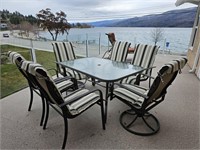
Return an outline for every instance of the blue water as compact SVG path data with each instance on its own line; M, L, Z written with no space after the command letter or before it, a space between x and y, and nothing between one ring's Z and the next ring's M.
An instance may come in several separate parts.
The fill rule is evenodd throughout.
M126 41L130 42L132 46L133 46L138 43L149 44L154 44L153 37L152 39L151 33L154 28L147 28L127 27L96 27L94 28L88 28L80 29L74 28L70 29L69 34L61 35L59 35L57 40L61 41L66 40L80 42L84 43L87 40L92 43L95 42L95 44L99 44L106 46L109 44L108 39L105 33L114 32L115 34L116 40L121 41ZM187 52L192 28L162 28L163 32L163 39L156 45L160 45L160 49L170 50L172 52L181 53L185 53ZM51 39L50 33L46 32L42 32L44 33L40 33L40 35L47 38L47 39ZM168 45L166 48L166 43L168 43Z

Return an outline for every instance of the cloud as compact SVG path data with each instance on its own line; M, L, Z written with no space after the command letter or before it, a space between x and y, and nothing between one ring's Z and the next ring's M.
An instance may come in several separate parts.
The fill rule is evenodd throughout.
M159 12L163 12L169 10L176 9L175 4L175 0L164 0L166 1L158 0L148 0L144 1L140 0L1 0L0 10L6 9L10 11L11 12L17 11L23 14L24 15L32 15L34 16L42 9L50 8L53 13L63 10L67 15L68 21L72 21L70 22L76 21L80 22L100 20L118 18L126 18ZM194 6L193 4L192 7Z

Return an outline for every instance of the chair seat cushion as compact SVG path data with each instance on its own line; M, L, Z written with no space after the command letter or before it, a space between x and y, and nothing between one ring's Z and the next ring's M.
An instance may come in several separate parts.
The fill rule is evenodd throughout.
M135 84L136 80L136 76L135 75L131 75L133 76L130 76L121 80L120 83L122 83L133 84L131 85ZM145 80L146 78L146 77L141 75L140 78L140 80Z
M143 102L144 102L144 98L143 97L138 95L139 94L136 94L130 90L132 90L140 93L143 95L147 95L148 91L147 89L139 87L139 86L127 84L121 84L124 86L122 87L115 88L113 92L116 96L121 98L133 104L138 106L142 106Z
M76 115L79 114L94 104L100 99L99 95L97 95L97 94L93 92L94 93L90 93L86 95L84 95L84 94L88 92L90 90L85 89L81 89L83 90L80 90L76 92L76 91L72 94L68 96L63 100L68 101L69 101L76 97L78 97L82 95L83 95L81 98L74 102L71 102L73 103L67 105L67 106L69 110L72 115Z
M55 82L57 87L59 90L60 91L62 92L63 90L67 89L72 86L73 86L73 82L68 79L69 80L63 80L62 78L62 80Z
M78 80L81 80L86 79L86 75L83 74L72 70L70 69L66 69L66 75L69 76L70 76ZM64 71L62 69L61 74L64 75Z

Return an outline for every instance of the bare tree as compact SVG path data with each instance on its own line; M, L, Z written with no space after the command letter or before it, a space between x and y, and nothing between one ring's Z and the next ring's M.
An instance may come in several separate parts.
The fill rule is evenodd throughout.
M32 32L33 32L33 25L32 25L27 21L23 21L23 23L22 21L20 25L21 35L23 30L25 35L25 36L29 37L29 33Z
M40 37L39 36L39 32L40 30L37 25L37 24L33 24L33 33L36 38Z
M67 33L67 35L70 28L70 24L67 22L66 15L63 11L58 12L55 14L54 15L51 11L51 9L47 8L47 9L39 11L39 13L35 15L37 16L40 27L42 27L44 31L45 30L47 29L48 31L51 35L53 40L56 41L57 39L58 34L62 34Z
M163 41L164 35L164 29L162 28L154 28L153 30L152 28L151 35L152 40L156 46L157 42L161 41L162 39Z

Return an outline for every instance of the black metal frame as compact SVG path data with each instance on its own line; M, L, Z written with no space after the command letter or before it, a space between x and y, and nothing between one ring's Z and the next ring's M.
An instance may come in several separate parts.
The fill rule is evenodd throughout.
M68 132L68 119L70 119L74 118L78 116L91 107L95 104L101 105L100 106L101 108L102 124L103 129L105 130L105 117L103 101L103 95L101 91L102 90L97 89L91 90L88 92L78 97L73 98L72 100L68 101L65 102L61 97L54 89L54 85L48 78L44 78L47 83L49 90L50 91L54 91L55 93L53 99L56 101L57 105L61 110L61 112L53 105L55 104L48 95L48 93L44 90L40 84L40 83L37 82L38 86L39 86L40 90L44 96L46 101L46 112L45 121L43 127L43 129L46 129L46 127L49 115L49 106L50 106L62 116L64 120L64 136L63 140L62 149L65 149L66 144L67 140ZM67 105L76 101L82 97L87 95L91 93L92 92L99 92L100 100L95 103L86 109L82 112L76 115L72 115L69 111ZM66 96L69 96L78 91L74 91L74 92ZM82 90L80 89L79 89L77 90Z
M79 96L78 98L73 99L73 101L67 102L60 105L59 106L59 107L62 111L62 113L55 107L54 106L48 98L46 100L46 113L45 120L44 124L43 129L46 129L46 127L49 115L49 106L50 106L55 110L63 117L64 121L64 136L63 140L62 149L65 149L66 144L68 135L68 119L72 119L78 116L84 112L84 111L77 115L71 115L69 112L68 107L67 109L66 105L75 101L78 100ZM100 100L97 104L99 104L101 107L102 125L104 131L105 129L105 118L103 102L102 94L100 90L96 90L96 91L100 91L100 95L101 99ZM87 108L86 110L93 106L93 105L97 103L94 103L94 104ZM94 89L93 91L89 91L91 92L95 91ZM89 94L88 92L87 94Z
M158 95L151 100L148 99L152 99L151 95L152 96L159 86L159 85L162 81L163 84L164 82L162 79L162 75L168 68L169 67L165 66L158 72L158 76L155 79L152 85L149 90L148 95L144 95L138 92L128 88L129 91L134 93L144 98L144 101L141 107L128 101L118 96L111 93L111 99L113 99L115 97L120 100L124 103L128 105L130 108L130 109L123 112L120 116L120 123L123 127L125 129L129 132L137 135L146 136L155 134L159 131L160 127L160 124L158 120L153 114L149 113L150 110L163 101L164 101L166 93L167 93L167 89L171 84L173 82L177 75L179 70L172 73L170 78L169 82L166 83L159 95ZM151 130L149 131L143 130L138 131L138 130L134 128L136 123L136 121L140 118L145 123L141 124ZM145 117L153 119L155 126L150 125ZM124 118L127 116L128 115L132 116L131 119L131 121L126 122ZM121 87L126 88L124 85L117 83L114 84L117 85Z
M136 113L134 114L131 112L130 113L128 109L127 111L124 111L120 116L120 124L121 124L123 128L132 133L138 135L144 135L142 136L152 135L158 132L160 128L160 124L156 117L152 114L148 113L143 114L145 115L140 116L137 114ZM139 119L142 118L142 120L148 129L149 129L153 130L148 132L142 131L144 132L140 131L136 131L139 129L135 129L131 128L135 125L132 125L137 121L135 120ZM134 118L128 125L127 122L123 121L123 118L125 118L125 115L130 115L134 117ZM147 122L146 118L143 117L149 117L147 118L151 117L154 121L156 124L156 126L154 127ZM132 111L134 110L130 110Z
M132 133L137 135L146 136L155 134L159 131L160 127L160 124L158 120L153 114L149 113L149 111L164 100L165 95L164 94L161 98L155 101L152 104L145 108L146 107L141 107L135 106L129 102L126 101L121 98L116 96L119 99L126 104L132 108L123 112L120 116L120 124L121 124L123 128ZM136 126L136 129L134 128L137 120L139 119L143 119L141 120L145 123L141 124L146 128L139 131L138 130ZM128 123L123 119L128 115L132 116L132 121L128 121L130 122ZM150 118L153 119L153 124L155 124L155 126L149 124L147 120ZM147 126L149 130L150 128L150 131L146 131L147 127L146 129Z

